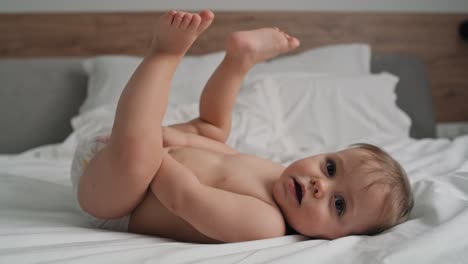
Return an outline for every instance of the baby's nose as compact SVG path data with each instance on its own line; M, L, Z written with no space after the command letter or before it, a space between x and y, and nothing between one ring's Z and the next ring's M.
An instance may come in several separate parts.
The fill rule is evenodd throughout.
M326 188L326 184L323 180L319 179L312 179L312 188L313 196L317 199L321 199L325 196Z

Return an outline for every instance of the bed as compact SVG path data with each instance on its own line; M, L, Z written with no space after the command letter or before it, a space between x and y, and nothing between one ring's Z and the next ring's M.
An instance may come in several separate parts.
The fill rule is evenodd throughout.
M295 53L256 66L245 81L234 112L234 128L227 143L245 152L252 153L286 164L307 155L340 148L355 142L369 142L381 146L401 162L409 176L415 198L415 206L407 222L375 236L350 236L331 241L308 239L299 235L239 243L212 245L183 243L164 238L94 229L80 213L73 195L69 174L71 162L77 141L101 128L111 126L116 101L123 85L144 54L150 31L148 26L159 13L124 13L0 15L0 30L0 81L0 121L2 128L0 135L0 213L0 263L67 262L72 263L281 263L465 263L468 256L468 233L465 228L468 218L468 135L461 135L452 140L436 137L436 122L467 121L468 81L465 76L468 65L468 45L456 37L456 27L468 14L401 14L285 12L234 13L218 13L212 29L196 43L180 66L173 82L166 124L189 119L196 114L196 100L206 79L223 56L221 40L229 31L273 24L302 39L302 48Z

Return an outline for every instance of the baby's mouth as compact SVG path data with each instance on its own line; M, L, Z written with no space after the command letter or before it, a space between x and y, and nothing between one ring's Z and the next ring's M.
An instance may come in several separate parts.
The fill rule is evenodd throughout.
M299 204L301 204L303 196L303 188L301 184L294 178L293 179L296 192L296 196Z

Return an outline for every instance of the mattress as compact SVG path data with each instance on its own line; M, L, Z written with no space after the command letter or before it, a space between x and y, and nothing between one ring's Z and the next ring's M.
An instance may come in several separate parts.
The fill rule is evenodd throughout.
M465 227L468 222L468 136L459 137L452 141L445 139L427 139L421 140L384 137L374 138L398 159L407 170L411 180L415 197L415 207L408 221L377 236L350 236L334 240L311 240L299 235L293 235L277 238L238 243L210 245L183 243L164 238L94 229L80 213L74 198L69 178L69 169L76 141L76 133L72 133L63 143L39 147L17 155L0 155L0 263L7 263L175 263L389 263L464 263L468 256L468 232Z

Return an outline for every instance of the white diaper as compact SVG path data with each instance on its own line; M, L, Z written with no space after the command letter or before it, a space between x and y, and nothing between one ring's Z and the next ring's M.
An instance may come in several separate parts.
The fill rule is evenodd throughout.
M79 180L89 162L94 156L97 152L101 150L107 144L109 136L100 134L102 135L94 136L86 140L81 140L78 144L74 156L71 168L71 180L75 196L76 200L77 199ZM100 219L90 215L84 211L81 210L84 215L90 220L94 226L99 228L125 232L128 230L128 226L130 218L130 214L121 218L115 219Z

